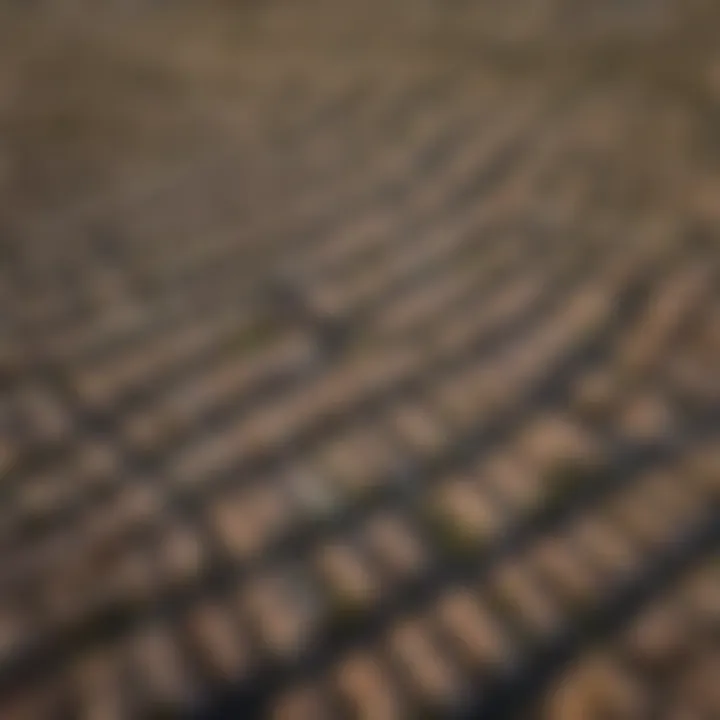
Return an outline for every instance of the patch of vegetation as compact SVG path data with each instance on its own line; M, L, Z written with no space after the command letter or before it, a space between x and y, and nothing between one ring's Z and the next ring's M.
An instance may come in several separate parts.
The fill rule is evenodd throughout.
M30 511L23 514L17 518L15 529L19 536L24 540L35 540L45 535L47 531L51 528L55 516L52 512L40 511Z
M176 720L182 716L180 707L176 704L169 701L156 701L149 710L146 711L143 716L148 720Z
M90 644L111 641L124 635L133 627L146 608L146 603L138 598L130 597L116 597L103 603L87 616L74 634L73 640L78 644Z
M368 608L367 603L356 595L333 588L327 588L326 592L329 630L331 635L350 631L360 623L365 616Z
M442 509L434 505L428 505L425 511L425 518L433 540L441 551L449 557L459 560L467 560L477 555L482 549L484 539L479 529L470 527L467 523L461 521Z
M230 344L232 350L240 352L249 352L267 345L278 333L278 329L277 324L274 319L265 314L261 314L254 318L250 325L242 330L238 335L234 337Z
M604 463L588 458L566 458L557 462L548 470L543 478L544 496L544 509L548 512L558 511L570 503L581 494L600 482L607 476L608 469Z

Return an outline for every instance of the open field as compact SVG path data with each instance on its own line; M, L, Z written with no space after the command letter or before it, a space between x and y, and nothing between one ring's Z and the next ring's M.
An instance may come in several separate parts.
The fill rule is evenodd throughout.
M717 688L720 563L720 17L712 2L520 2L298 1L126 3L0 3L0 716L1 720L266 717L288 720L490 717L572 719L720 718Z

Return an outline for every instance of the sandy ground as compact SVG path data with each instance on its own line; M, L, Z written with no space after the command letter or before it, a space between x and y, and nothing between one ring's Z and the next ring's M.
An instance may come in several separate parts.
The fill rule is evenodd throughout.
M477 64L479 74L504 72L545 81L563 76L609 74L634 82L664 114L690 114L701 127L698 142L713 130L720 84L712 9L695 8L693 2L654 3L661 11L650 13L622 13L613 7L594 15L580 3L537 2L512 12L503 3L478 3L481 21L463 25L464 10L439 12L433 2L422 3L410 13L400 1L379 11L371 5L361 11L353 3L271 3L187 2L176 3L85 3L81 2L5 3L0 8L0 202L8 215L23 218L49 212L142 185L152 177L234 145L256 141L265 132L255 111L256 89L293 72L319 88L338 82L358 64L386 66L391 73L409 65ZM267 123L279 123L279 118L261 118Z

